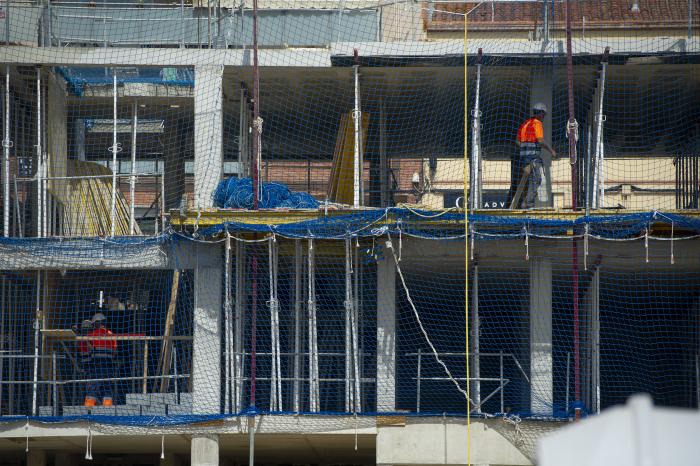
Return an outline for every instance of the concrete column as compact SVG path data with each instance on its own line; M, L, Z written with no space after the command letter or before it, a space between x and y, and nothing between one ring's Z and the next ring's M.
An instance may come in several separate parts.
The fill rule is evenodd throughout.
M548 111L543 121L545 141L551 146L552 140L552 114L553 110L552 105L553 100L552 97L553 84L552 67L545 67L533 69L530 107L527 112L530 114L534 104L539 102L544 103L547 107ZM551 166L552 162L550 153L544 150L542 150L542 158L544 163L545 181L538 191L538 197L535 205L539 207L553 206L551 176Z
M47 455L45 450L30 449L30 450L27 454L27 466L47 466Z
M396 282L396 267L391 251L384 247L384 259L377 262L377 408L377 412L393 412L396 408L396 294L395 288Z
M192 437L191 442L191 466L219 466L219 442L218 435L197 435Z
M530 378L531 382L530 407L532 413L542 415L553 415L553 384L552 361L552 265L548 259L530 259Z
M165 184L165 201L166 209L178 208L185 190L185 167L184 150L185 139L183 135L184 129L182 124L180 124L180 115L174 115L166 121L165 134L165 144L164 165L163 169Z
M221 410L221 324L222 302L222 284L224 269L221 244L201 244L196 245L196 264L194 276L194 317L192 374L193 408L193 414L218 414Z
M194 196L196 208L204 208L213 207L212 194L223 175L222 109L223 93L223 66L214 66L204 65L195 67L194 112Z

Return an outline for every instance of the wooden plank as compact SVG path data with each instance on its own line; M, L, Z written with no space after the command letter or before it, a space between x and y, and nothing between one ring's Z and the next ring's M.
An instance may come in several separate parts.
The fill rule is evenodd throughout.
M159 361L159 368L158 373L164 376L169 374L172 357L172 342L170 338L174 321L178 294L180 274L180 270L174 270L171 291L170 300L165 321L165 327L163 336L164 340L161 349L161 353ZM161 378L160 392L167 392L169 384L169 378Z
M72 329L41 329L42 334L47 338L60 339L76 339L77 335L75 333Z
M510 209L515 209L518 205L526 186L532 167L530 163L523 168L521 177L516 191L514 195L510 205Z

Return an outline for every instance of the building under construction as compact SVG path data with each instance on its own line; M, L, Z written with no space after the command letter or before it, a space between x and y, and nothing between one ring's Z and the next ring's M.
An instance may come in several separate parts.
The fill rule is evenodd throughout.
M657 405L698 409L700 395L700 5L685 0L440 2L360 0L257 0L167 3L156 1L32 1L5 2L0 9L3 156L0 166L0 451L6 464L41 466L83 464L437 464L534 465L536 440L554 429L622 403L633 393L648 392ZM517 130L541 108L541 153L523 171Z

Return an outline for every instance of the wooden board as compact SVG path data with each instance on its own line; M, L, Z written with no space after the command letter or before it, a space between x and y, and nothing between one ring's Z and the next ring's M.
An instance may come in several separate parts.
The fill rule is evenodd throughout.
M75 333L72 329L42 329L41 332L46 338L63 339L76 339L77 335Z
M515 209L519 204L521 198L525 189L530 173L532 169L532 165L528 164L523 168L520 180L516 191L514 195L510 205L510 209Z

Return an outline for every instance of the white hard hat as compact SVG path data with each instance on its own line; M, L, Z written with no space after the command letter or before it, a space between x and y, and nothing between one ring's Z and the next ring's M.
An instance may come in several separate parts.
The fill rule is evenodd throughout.
M544 103L540 102L536 103L535 103L533 107L533 111L542 112L547 112L547 107Z
M103 313L99 312L92 317L92 322L94 322L105 321L106 319L105 315Z

